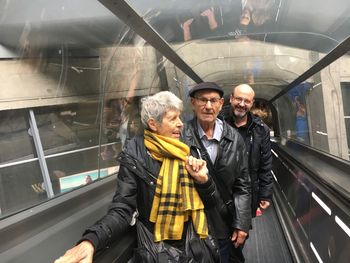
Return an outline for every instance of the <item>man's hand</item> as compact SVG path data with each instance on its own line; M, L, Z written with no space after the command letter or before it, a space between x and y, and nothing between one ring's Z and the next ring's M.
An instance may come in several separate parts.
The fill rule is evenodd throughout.
M260 205L259 203L260 208L265 210L266 209L270 206L270 202L269 201L265 201L264 200L260 201Z
M58 259L53 262L55 263L92 263L94 251L94 248L92 244L88 241L84 241L72 248L66 251L66 253Z
M196 182L196 183L203 184L207 182L208 180L208 170L206 165L206 161L201 159L198 159L192 156L190 156L186 158L186 169Z
M241 245L243 245L247 236L247 233L241 230L237 229L235 229L232 235L231 239L235 247L236 248L240 246Z

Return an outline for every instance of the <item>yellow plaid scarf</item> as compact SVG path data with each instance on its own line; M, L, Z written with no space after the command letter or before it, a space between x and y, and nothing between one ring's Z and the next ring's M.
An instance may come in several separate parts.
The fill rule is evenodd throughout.
M189 175L185 167L185 159L189 154L190 151L188 146L178 140L168 137L158 135L145 129L144 136L145 145L155 159L162 162L158 178L150 216L150 221L156 224L154 232L156 242L167 239L174 240L180 240L182 236L184 224L191 216L196 233L201 238L206 238L208 234L208 230L206 218L204 211L204 206L194 186L193 180Z

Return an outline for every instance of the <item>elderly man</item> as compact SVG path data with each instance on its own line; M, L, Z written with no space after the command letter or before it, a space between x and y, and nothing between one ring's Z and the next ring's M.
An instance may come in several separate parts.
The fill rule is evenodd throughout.
M204 82L193 87L189 94L195 115L194 119L186 123L182 134L182 138L185 143L190 146L191 153L195 156L205 159L210 177L215 183L217 191L215 193L217 202L214 208L210 208L207 212L208 220L211 224L214 235L218 240L222 262L232 262L235 249L243 244L248 233L251 222L251 186L248 173L247 154L244 142L238 132L226 123L217 118L224 102L222 88L216 84L211 82Z

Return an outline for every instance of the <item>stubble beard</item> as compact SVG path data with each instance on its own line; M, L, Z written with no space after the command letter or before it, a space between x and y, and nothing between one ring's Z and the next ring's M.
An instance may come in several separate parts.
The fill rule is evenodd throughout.
M243 112L245 113L240 112L235 109L235 110L233 111L235 118L239 119L243 119L248 113L248 111Z

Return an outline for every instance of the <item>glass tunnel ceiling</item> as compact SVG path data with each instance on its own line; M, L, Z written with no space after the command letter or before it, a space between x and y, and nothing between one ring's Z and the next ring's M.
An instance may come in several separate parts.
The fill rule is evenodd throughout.
M328 1L276 0L180 0L162 1L128 0L127 3L146 21L150 24L153 28L194 71L203 81L216 81L228 91L232 86L241 82L247 82L253 85L259 98L270 99L317 62L350 35L350 6L347 0ZM15 52L26 29L29 33L27 37L32 46L51 48L55 48L63 43L68 46L86 49L119 44L131 44L133 36L130 32L126 34L127 26L96 0L73 1L63 0L52 3L39 2L30 4L30 8L22 8L29 5L25 0L5 2L0 11L0 43L5 49ZM180 85L194 85L193 81L184 75L178 78ZM190 30L190 35L185 33L186 23ZM94 55L93 51L89 55Z
M150 1L146 2L129 0L126 2L139 13L172 47L181 58L205 81L215 81L221 84L225 89L225 93L229 94L232 86L244 82L251 83L259 98L271 99L290 83L316 63L350 35L350 21L349 14L350 6L346 0L335 1L330 7L328 1L251 0L187 1Z
M204 0L200 1L194 0L176 0L168 1L154 0L150 1L128 0L126 2L141 16L168 42L183 42L183 24L190 19L193 19L191 26L195 26L192 39L209 39L213 40L224 39L239 39L239 35L250 39L273 43L326 53L330 51L349 36L350 19L349 15L350 7L348 0L334 0L331 5L327 0L312 0L308 1L298 0ZM218 27L211 30L208 20L211 12Z

